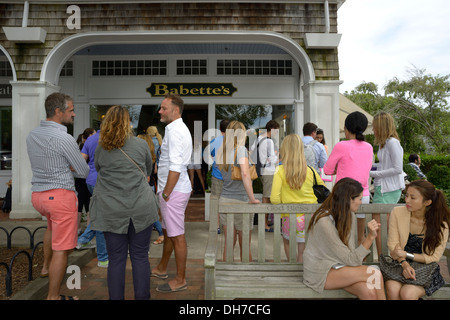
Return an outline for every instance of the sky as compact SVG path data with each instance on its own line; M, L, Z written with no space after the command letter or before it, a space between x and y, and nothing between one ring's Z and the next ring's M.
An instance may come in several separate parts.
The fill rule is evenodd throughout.
M407 69L414 66L420 69L426 69L426 73L434 76L450 74L450 1L443 0L346 0L338 11L338 31L342 36L338 49L339 55L340 79L344 81L340 88L340 92L350 91L363 82L373 82L378 85L379 92L383 93L383 87L390 80L396 77L402 80L408 79Z

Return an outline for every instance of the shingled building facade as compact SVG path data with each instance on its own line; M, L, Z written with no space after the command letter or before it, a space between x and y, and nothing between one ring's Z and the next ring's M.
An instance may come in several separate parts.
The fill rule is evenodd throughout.
M76 115L74 126L70 129L76 138L86 127L98 127L102 116L109 106L116 104L129 105L137 133L150 125L158 126L157 109L165 92L181 93L186 103L184 119L193 134L195 130L201 130L205 141L215 135L206 129L216 128L221 119L237 113L256 114L245 123L248 128L262 128L269 119L276 119L281 125L281 136L294 132L302 135L303 124L308 121L314 122L326 131L328 145L334 145L339 139L339 78L338 47L340 36L337 26L338 10L344 0L274 1L122 1L13 1L0 1L0 113L2 124L10 118L10 133L5 123L1 129L2 151L12 150L12 170L0 170L0 179L13 181L13 206L10 218L31 218L39 216L31 206L30 194L31 171L26 151L25 139L31 129L39 125L39 121L46 118L43 106L46 96L57 90L73 96Z

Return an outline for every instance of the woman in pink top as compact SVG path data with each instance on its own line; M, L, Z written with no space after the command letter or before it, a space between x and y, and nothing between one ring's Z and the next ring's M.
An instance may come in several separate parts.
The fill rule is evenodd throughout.
M369 180L369 173L371 169L373 160L373 146L365 141L363 133L366 130L368 123L367 117L362 113L357 111L351 113L346 117L344 131L347 140L337 143L334 147L326 163L323 168L325 174L330 175L336 175L336 182L345 177L350 177L360 182L363 187L363 198L362 203L370 203ZM357 214L358 228L358 243L361 243L364 236L365 218L365 214Z

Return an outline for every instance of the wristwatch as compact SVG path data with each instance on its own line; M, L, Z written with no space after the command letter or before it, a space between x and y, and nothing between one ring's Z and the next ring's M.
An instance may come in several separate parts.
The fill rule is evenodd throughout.
M169 196L164 193L162 193L162 195L163 199L167 199Z

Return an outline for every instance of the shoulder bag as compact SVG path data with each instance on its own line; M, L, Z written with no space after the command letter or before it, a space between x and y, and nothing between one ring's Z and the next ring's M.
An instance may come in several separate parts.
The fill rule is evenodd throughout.
M417 262L413 261L407 261L410 265L415 271L416 280L406 279L403 275L403 268L399 262L393 259L389 256L384 255L380 255L379 261L380 265L380 269L382 273L384 281L390 280L394 280L404 284L409 284L421 286L426 289L432 285L432 277L435 272L440 270L440 266L435 262L427 264Z
M237 154L237 150L236 150L233 164L231 166L231 179L237 181L238 181L242 180L242 178L240 166L235 166L234 164L236 161ZM255 165L254 164L250 164L250 158L249 160L249 167L250 179L253 180L257 179L258 178L258 174L257 174Z
M317 184L316 176L316 172L309 166L308 167L312 170L314 178L313 190L318 202L319 203L323 203L329 195L330 194L330 190L324 185L321 185Z

